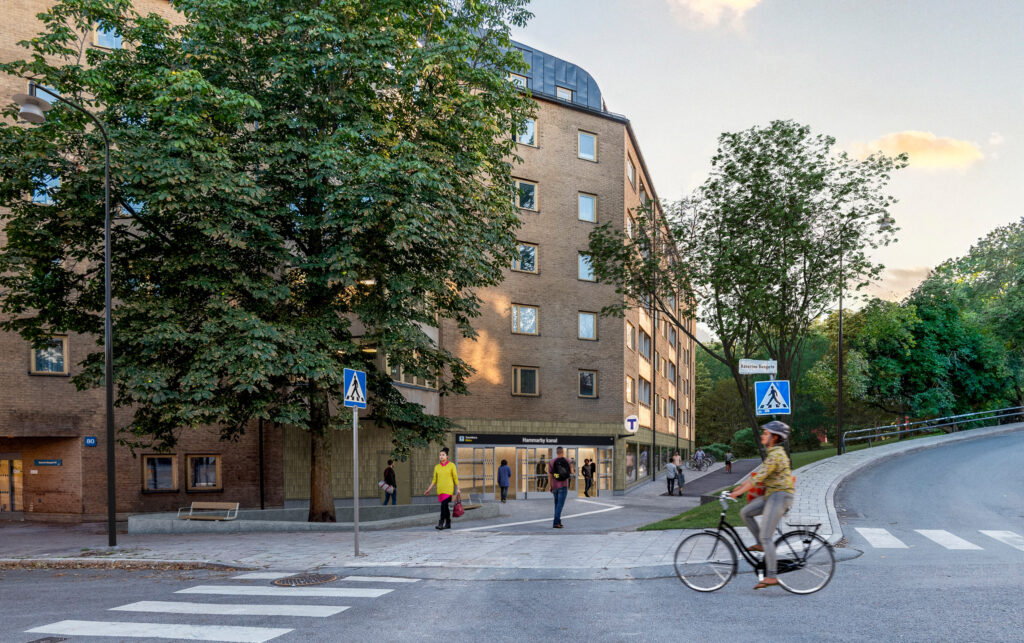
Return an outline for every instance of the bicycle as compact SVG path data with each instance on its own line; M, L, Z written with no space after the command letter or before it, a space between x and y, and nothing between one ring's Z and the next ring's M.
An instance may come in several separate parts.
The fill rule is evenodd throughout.
M738 533L725 519L729 499L728 492L724 491L718 496L722 509L717 531L707 530L688 536L677 547L674 559L675 570L681 581L693 590L705 592L715 591L725 586L737 572L737 558L734 548L724 536L728 536L747 562L753 567L759 580L763 580L765 573L764 554L748 551ZM798 594L809 594L824 588L833 577L835 561L832 545L817 533L821 524L793 525L794 530L784 533L777 527L780 537L773 542L777 552L777 577L781 586L788 591Z

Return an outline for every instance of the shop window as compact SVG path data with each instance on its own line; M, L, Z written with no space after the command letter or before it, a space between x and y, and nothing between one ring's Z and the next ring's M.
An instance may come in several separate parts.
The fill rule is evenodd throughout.
M539 382L538 369L534 367L529 367L515 366L513 369L513 395L534 396L539 395Z
M580 131L578 133L578 157L582 159L596 162L598 159L598 138L596 134Z
M143 455L143 491L176 491L178 487L178 481L176 461L176 456L170 455Z
M519 74L509 73L508 75L508 79L511 83L517 87L526 89L527 85L527 78Z
M535 211L538 209L537 204L537 184L535 183L519 179L514 179L515 187L515 204L520 208Z
M642 357L648 361L651 359L651 336L641 329L639 332L639 351Z
M517 143L535 147L537 146L536 127L536 123L535 119L529 118L523 121L518 130L516 136Z
M635 351L637 347L637 341L636 328L632 323L627 321L626 324L626 344L628 348Z
M68 375L68 339L65 335L58 337L52 337L44 341L42 348L32 348L30 356L30 373L34 375Z
M578 312L578 338L586 340L597 340L597 314L590 312Z
M626 448L625 460L626 478L627 482L632 482L637 480L637 475L638 445L635 443L627 443Z
M571 102L573 99L573 90L567 88L556 86L556 96L558 99Z
M589 222L596 222L597 201L597 197L590 194L578 193L578 216L579 220Z
M596 281L596 276L594 272L590 255L586 253L578 253L578 279L586 281Z
M187 460L187 491L222 490L221 463L221 455L188 455Z
M651 397L652 391L650 382L641 376L639 379L639 388L638 392L639 398L639 403L644 406L649 407L651 406Z
M538 249L537 245L520 242L518 246L518 256L513 262L513 270L519 272L538 273L537 253Z
M625 376L625 401L632 404L636 404L636 397L635 380L629 376Z
M579 397L590 398L597 398L597 371L581 370L579 372L578 393Z
M96 30L95 44L100 47L111 49L122 49L122 37L115 29L102 27L98 26Z
M514 304L512 306L512 332L518 334L527 334L534 335L538 334L538 307Z
M32 196L32 202L37 204L50 205L54 204L54 193L61 187L61 180L59 176L49 175L38 176L38 185L34 188Z

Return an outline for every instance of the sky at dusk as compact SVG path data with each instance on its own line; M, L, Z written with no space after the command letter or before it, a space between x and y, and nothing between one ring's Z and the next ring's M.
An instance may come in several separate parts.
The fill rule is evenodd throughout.
M875 253L888 271L871 293L891 299L903 297L935 264L965 253L976 240L994 228L1021 219L1024 182L1024 2L1015 0L535 0L529 5L536 17L524 28L514 30L513 38L579 65L594 76L610 110L630 117L659 197L675 200L704 182L719 133L762 126L775 119L792 119L837 139L837 147L859 156L875 150L910 154L910 166L895 175L888 191L900 200L892 211L900 229L898 243Z

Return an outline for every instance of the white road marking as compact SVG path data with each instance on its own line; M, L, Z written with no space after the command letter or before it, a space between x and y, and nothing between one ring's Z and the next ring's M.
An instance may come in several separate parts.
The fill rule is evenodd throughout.
M945 530L919 530L917 532L947 549L956 550L982 550L983 548L961 538Z
M465 532L493 529L500 529L505 527L539 523L552 522L552 517L547 518L509 523L503 523L487 526L459 529L456 531ZM579 499L578 501L605 507L604 509L574 514L563 514L562 519L568 519L607 512L624 508L620 505L610 505L590 500Z
M369 576L345 576L340 579L346 581L371 582L394 583L413 583L418 582L422 579L414 578L405 578L381 576L377 577Z
M232 615L320 617L332 616L350 608L346 606L330 606L287 604L215 604L184 602L154 601L142 601L110 609L114 611L147 612L186 614Z
M884 528L856 528L857 531L867 540L869 544L876 548L908 548L905 544L894 536Z
M233 579L244 580L274 580L296 575L298 572L252 572L233 577Z
M222 641L234 643L262 643L291 632L293 629L210 625L188 625L168 623L116 622L67 620L27 630L26 633L35 633L78 636L135 637L209 641Z
M394 591L390 589L358 588L298 587L281 587L201 585L177 591L176 593L193 594L203 594L253 596L295 597L375 598Z
M1019 550L1024 551L1024 537L1012 531L988 530L979 530L981 533Z

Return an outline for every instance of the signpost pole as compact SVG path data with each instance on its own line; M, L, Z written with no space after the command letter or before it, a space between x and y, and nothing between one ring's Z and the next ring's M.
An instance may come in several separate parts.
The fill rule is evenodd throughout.
M353 516L354 538L354 548L355 556L359 557L359 488L358 433L358 408L352 407L353 437Z

